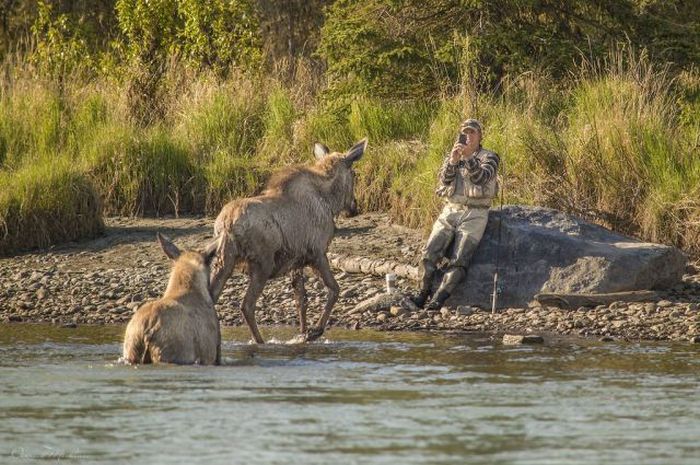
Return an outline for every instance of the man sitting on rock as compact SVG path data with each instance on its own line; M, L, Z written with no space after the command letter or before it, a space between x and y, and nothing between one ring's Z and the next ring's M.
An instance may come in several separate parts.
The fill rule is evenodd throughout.
M432 231L423 251L421 278L421 288L418 294L411 298L418 307L423 307L431 295L432 283L439 261L444 257L448 259L446 271L438 289L427 304L425 309L439 309L466 275L466 271L472 256L482 237L487 224L489 208L498 191L497 172L500 159L497 154L481 147L482 131L481 123L474 119L468 119L460 126L460 136L443 162L439 175L439 185L436 191L437 195L446 199L445 206L433 226Z

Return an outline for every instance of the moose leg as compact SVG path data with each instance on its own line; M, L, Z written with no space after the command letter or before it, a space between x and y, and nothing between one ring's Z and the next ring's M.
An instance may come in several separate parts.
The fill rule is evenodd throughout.
M303 268L292 271L292 282L297 308L300 324L300 333L305 334L307 330L307 321L306 317L307 307L307 297L304 282L305 280L303 272Z
M233 271L236 259L236 251L234 245L229 237L225 236L221 245L215 256L210 268L210 280L209 289L213 302L216 303L220 295L223 290L227 280L231 275Z
M255 305L266 283L268 275L262 272L260 268L253 265L250 267L249 280L249 284L242 303L241 309L243 317L249 327L253 337L258 344L263 344L264 341L260 333L255 320Z
M320 278L323 280L324 284L328 290L328 298L322 314L315 328L311 329L308 334L307 339L309 342L319 338L323 333L329 319L332 307L333 307L338 297L340 289L332 273L327 257L324 254L317 262L315 269Z

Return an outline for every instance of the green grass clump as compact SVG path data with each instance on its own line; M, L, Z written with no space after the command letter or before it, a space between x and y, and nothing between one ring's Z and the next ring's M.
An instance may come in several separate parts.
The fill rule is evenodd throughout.
M363 211L388 211L392 209L392 204L397 198L401 198L405 189L404 182L410 182L409 178L400 180L403 173L413 172L422 147L421 142L394 141L380 145L369 145L361 160L356 164L355 170L357 174L355 192L359 207Z
M397 221L408 226L426 229L432 224L443 202L435 193L437 185L437 176L445 155L450 148L454 141L459 124L464 117L460 107L459 99L455 98L443 100L432 121L423 144L416 144L412 146L415 160L412 169L398 173L393 183L395 195L391 199L391 215Z
M692 171L695 157L683 150L676 110L667 86L669 80L664 75L650 76L640 81L633 76L612 74L581 82L573 92L573 103L568 112L568 125L564 133L567 155L566 163L569 181L578 196L577 202L581 207L593 212L613 229L635 234L642 234L650 239L659 239L651 231L658 230L657 222L664 222L662 213L670 204L679 201L691 182L688 176Z
M298 117L298 112L288 90L279 85L275 85L269 93L263 115L264 133L258 145L256 157L268 163L278 165L285 165L300 162L300 157L294 146L294 124Z
M563 148L557 136L557 131L550 126L526 113L521 107L498 101L488 106L489 115L485 121L488 129L485 135L484 145L499 154L501 159L500 173L502 186L507 202L545 205L556 208L567 209L569 195L562 196L562 190L566 184L566 168Z
M156 127L141 133L132 128L118 127L106 127L86 155L88 170L103 200L106 214L123 215L159 215L195 211L199 208L198 195L201 191L199 181L198 170L186 149L169 135L164 129Z
M65 127L63 119L63 103L55 92L38 85L33 84L25 87L20 87L11 94L3 96L0 100L0 167L7 169L17 169L24 163L41 156L52 153L61 145L65 138Z
M215 154L211 160L204 168L205 199L204 210L207 214L216 215L227 202L235 198L251 196L259 192L265 180L271 172L268 167L257 164L253 160L236 157L231 154L222 151Z
M242 157L251 157L255 155L258 143L264 132L265 124L263 120L266 100L263 92L253 87L249 81L241 80L220 84L204 82L195 87L196 91L184 96L179 108L174 108L170 117L175 127L172 135L179 138L193 157L203 161L211 159L213 154L223 151Z
M356 141L348 126L346 115L342 110L332 109L319 105L306 112L303 117L298 120L294 128L294 138L296 150L300 153L312 153L314 143L319 142L325 144L333 151L343 152L352 146ZM372 144L374 143L371 139L368 143Z
M44 160L44 162L22 168L12 173L4 172L0 174L0 256L38 247L44 247L65 242L94 237L102 233L104 229L100 199L89 179L66 160Z
M420 139L425 137L431 122L434 112L434 105L429 102L415 101L405 101L393 102L363 97L358 97L352 101L348 118L349 128L354 140L358 140L367 137L375 144L380 144L391 140Z

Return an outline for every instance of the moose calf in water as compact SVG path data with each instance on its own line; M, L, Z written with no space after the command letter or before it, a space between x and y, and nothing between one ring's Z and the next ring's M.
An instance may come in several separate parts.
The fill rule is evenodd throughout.
M123 347L123 358L128 362L134 364L144 363L209 364L220 364L220 331L219 322L209 290L210 264L216 253L220 241L215 241L202 253L186 251L182 252L169 240L158 233L158 240L164 252L174 262L166 291L161 299L144 303L133 316L127 327Z
M262 194L256 197L235 200L225 205L215 221L214 233L222 239L221 251L212 266L211 291L214 302L218 299L226 281L236 267L241 268L249 274L249 284L241 305L242 314L256 342L264 343L255 320L255 304L267 281L291 271L301 333L307 341L315 340L322 335L339 292L339 287L331 271L326 253L335 231L334 218L342 211L354 211L355 207L353 165L364 153L368 141L362 140L344 153L333 153L323 144L315 144L314 151L317 161L314 165L289 167L273 175ZM328 291L327 301L317 325L307 333L306 320L306 298L303 269L308 265L322 280Z

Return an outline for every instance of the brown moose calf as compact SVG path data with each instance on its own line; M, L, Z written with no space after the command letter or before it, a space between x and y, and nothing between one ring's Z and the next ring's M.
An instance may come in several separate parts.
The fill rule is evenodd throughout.
M166 291L161 299L148 302L141 306L133 316L126 329L123 347L123 358L130 364L164 363L189 364L220 364L220 331L219 322L209 290L209 266L216 253L219 241L214 242L202 253L186 251L182 252L168 239L158 233L158 240L164 252L174 262Z
M225 205L215 221L214 235L221 238L221 251L212 265L211 293L215 302L221 293L227 280L236 268L243 270L249 275L249 284L241 304L242 314L256 343L264 342L255 320L255 305L268 280L291 272L300 325L300 331L306 341L313 341L323 334L339 292L339 287L332 273L327 256L327 250L335 232L334 218L342 211L354 212L356 208L353 165L362 157L368 142L363 139L344 153L332 152L325 145L316 143L313 151L318 161L314 164L286 168L273 175L262 194L255 197L234 200ZM321 279L328 290L327 300L317 324L307 331L306 320L307 303L303 270L309 266Z

